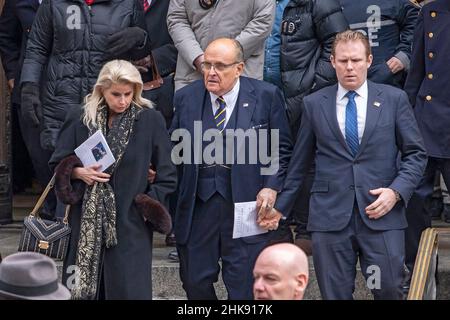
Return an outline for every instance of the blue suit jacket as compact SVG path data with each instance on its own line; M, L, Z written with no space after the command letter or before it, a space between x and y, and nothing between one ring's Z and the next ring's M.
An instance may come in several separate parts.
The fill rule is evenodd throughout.
M239 93L235 108L237 112L236 129L240 128L244 130L252 128L257 130L264 129L279 129L279 170L273 175L260 175L260 169L267 166L262 165L258 159L256 164L236 164L236 157L231 169L232 190L233 202L240 202L255 201L258 193L262 188L271 188L281 192L292 148L290 134L281 91L275 85L241 76ZM187 129L191 135L191 144L196 138L198 143L202 144L201 137L194 137L194 121L201 121L203 108L211 108L210 96L201 79L177 91L174 98L175 115L172 123L171 132L179 128ZM188 239L195 207L198 176L198 164L194 164L192 151L191 163L182 165L175 222L175 232L178 244L184 245ZM247 242L259 241L264 237L255 236L244 238ZM267 143L270 143L270 135L267 135ZM248 157L248 148L246 148L246 160Z
M311 191L308 231L338 231L346 227L352 215L356 197L360 215L368 227L374 230L382 230L401 229L407 226L405 208L420 180L426 165L426 155L422 139L406 94L402 91L390 86L378 84L368 81L368 102L365 128L358 154L353 157L342 134L337 121L336 108L337 85L327 87L304 98L304 114L283 190L277 200L275 207L283 213L287 213L291 210L297 191L302 183L311 161L315 155L316 167L315 179ZM389 213L377 220L368 219L364 209L377 198L369 194L369 190L387 186L398 191L403 201L398 202ZM400 151L401 157L397 162Z

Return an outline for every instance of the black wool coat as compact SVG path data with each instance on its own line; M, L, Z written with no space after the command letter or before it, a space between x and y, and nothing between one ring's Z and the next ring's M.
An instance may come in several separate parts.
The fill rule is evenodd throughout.
M104 298L109 299L152 299L151 271L152 251L152 231L137 211L134 199L137 194L144 193L166 205L169 194L176 189L176 170L170 159L171 146L162 115L154 109L144 109L136 118L134 129L122 159L110 178L110 183L115 193L116 203L117 221L116 225L118 244L114 247L102 250L100 281L103 276ZM61 129L55 151L50 161L52 169L63 159L74 154L74 149L88 138L88 129L81 121L81 111L72 110ZM63 283L69 286L73 272L70 266L75 264L80 227L82 199L75 205L71 209L69 222L72 228L71 238L68 253L64 262L63 273ZM157 173L155 181L150 185L147 180L147 175L150 164L154 165Z

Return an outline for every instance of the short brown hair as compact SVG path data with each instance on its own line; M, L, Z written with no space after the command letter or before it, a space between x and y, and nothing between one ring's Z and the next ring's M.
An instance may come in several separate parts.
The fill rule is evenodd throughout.
M335 52L337 45L339 42L360 41L362 42L366 50L367 57L372 54L371 53L371 49L368 38L361 32L359 31L347 30L337 34L333 43L331 53L334 57L336 52Z

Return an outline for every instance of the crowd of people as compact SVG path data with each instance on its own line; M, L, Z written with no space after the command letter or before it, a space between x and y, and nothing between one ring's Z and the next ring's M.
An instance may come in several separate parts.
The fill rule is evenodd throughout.
M23 139L39 183L44 187L55 173L57 182L55 193L46 200L43 217L59 219L66 204L70 204L71 243L63 267L63 284L67 286L74 266L77 282L69 287L72 299L152 299L152 242L154 230L167 235L166 242L177 247L170 256L180 263L180 278L188 299L218 299L213 285L221 274L230 299L303 299L308 281L308 256L312 256L320 292L323 299L352 299L358 261L367 280L374 265L380 270L380 286L371 289L375 299L403 299L407 291L422 231L431 226L430 202L435 184L450 185L450 112L447 64L450 47L450 1L378 0L135 0L125 1L95 0L6 0L0 18L0 54L10 90L17 144ZM100 129L116 161L109 167L85 166L75 154L75 149ZM252 222L259 233L237 237L235 204L255 201ZM8 281L9 264L23 263L11 256L0 264L0 285ZM444 203L439 212L450 223L450 204ZM61 298L67 298L65 291L55 288ZM240 131L248 134L242 142L237 135ZM17 153L13 163L21 163Z

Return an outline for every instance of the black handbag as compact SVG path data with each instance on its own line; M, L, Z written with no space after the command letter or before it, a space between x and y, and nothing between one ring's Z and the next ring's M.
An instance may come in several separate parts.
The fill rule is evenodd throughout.
M70 209L70 205L66 206L64 218L62 220L58 219L56 221L43 219L39 217L39 211L45 200L49 191L54 187L55 177L54 175L51 180L38 200L34 208L29 215L25 218L20 241L18 251L25 251L38 252L56 260L64 260L69 244L71 229L68 223L68 216Z

